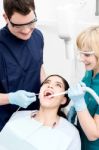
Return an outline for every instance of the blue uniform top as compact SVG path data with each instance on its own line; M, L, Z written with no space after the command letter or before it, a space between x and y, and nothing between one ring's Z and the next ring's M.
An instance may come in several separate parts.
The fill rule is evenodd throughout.
M85 82L86 86L89 87L94 90L97 94L99 97L99 73L95 75L97 76L93 77L93 72L91 71L87 71L84 78L83 77L83 82ZM79 123L78 122L78 127L80 132L82 145L82 150L99 150L99 139L98 139L94 141L89 141L83 131ZM85 94L85 99L87 106L88 110L92 117L94 117L95 114L98 114L99 116L99 105L93 97L88 93Z
M38 93L40 88L40 72L41 66L43 63L43 46L44 46L42 33L37 29L34 29L34 30L29 40L23 40L19 39L10 33L10 32L7 26L0 30L0 93L6 93L13 92L19 90L26 90L32 92ZM0 106L0 131L11 115L18 107L19 106L7 104L9 105L6 105ZM38 105L33 103L26 109L36 109L36 105Z

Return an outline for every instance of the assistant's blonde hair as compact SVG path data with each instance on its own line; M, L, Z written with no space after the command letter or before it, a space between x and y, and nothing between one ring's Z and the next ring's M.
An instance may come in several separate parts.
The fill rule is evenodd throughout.
M76 42L78 49L81 49L79 50L83 51L85 47L85 50L90 51L94 51L95 52L95 56L99 59L99 26L93 26L91 27L90 27L86 29L78 35L77 40L76 38Z

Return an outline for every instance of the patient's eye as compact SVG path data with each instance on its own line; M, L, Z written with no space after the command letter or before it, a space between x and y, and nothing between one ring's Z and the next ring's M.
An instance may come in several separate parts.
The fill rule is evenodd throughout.
M63 86L60 82L58 83L57 81L56 86L62 88Z
M49 84L50 82L51 81L48 80L44 81L43 85L44 84Z
M51 80L47 80L45 81L44 81L43 85L47 84L53 87L55 86L61 88L63 87L63 84L59 81L54 81L52 82Z

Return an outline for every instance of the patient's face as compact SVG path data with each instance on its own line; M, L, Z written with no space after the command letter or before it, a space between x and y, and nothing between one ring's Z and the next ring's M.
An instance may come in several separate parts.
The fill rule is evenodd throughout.
M65 91L65 86L63 81L60 77L56 76L52 76L48 78L47 78L44 82L40 90L40 92L39 97L41 106L48 108L56 108L58 109L60 105L65 103L66 101L66 97L65 99L64 95L56 96L51 96L51 95Z

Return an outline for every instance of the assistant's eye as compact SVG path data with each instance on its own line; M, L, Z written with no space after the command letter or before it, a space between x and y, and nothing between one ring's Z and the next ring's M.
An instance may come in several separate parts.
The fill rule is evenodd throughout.
M85 57L90 57L92 55L90 54L84 54Z

